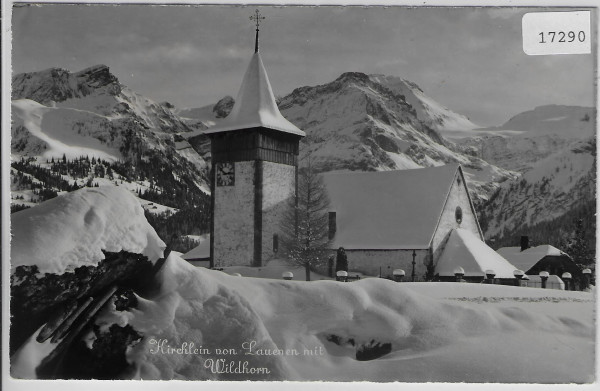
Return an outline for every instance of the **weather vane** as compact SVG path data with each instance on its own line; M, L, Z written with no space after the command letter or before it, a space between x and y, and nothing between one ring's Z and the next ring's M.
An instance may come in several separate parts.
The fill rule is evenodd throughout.
M249 17L251 21L252 20L255 21L256 25L256 31L255 48L255 52L256 54L259 50L259 28L261 20L265 20L265 17L261 15L258 9L255 9L255 14Z

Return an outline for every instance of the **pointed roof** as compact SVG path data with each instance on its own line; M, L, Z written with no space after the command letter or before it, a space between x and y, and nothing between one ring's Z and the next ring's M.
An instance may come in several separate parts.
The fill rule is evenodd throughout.
M277 106L275 98L265 69L259 53L255 51L245 74L233 108L231 112L226 118L213 128L210 128L203 132L205 134L210 134L257 127L263 127L301 136L305 136L305 133L282 116Z
M494 271L496 278L514 278L513 272L517 268L477 237L471 231L461 228L457 228L452 231L436 266L435 272L441 276L454 276L454 269L460 266L465 270L465 276L485 276L485 271L490 269Z
M460 165L452 164L438 167L375 172L350 172L324 173L323 177L331 203L332 210L336 211L337 230L330 248L344 247L346 249L378 249L382 250L417 249L428 249L431 243L453 183L457 175L461 175Z

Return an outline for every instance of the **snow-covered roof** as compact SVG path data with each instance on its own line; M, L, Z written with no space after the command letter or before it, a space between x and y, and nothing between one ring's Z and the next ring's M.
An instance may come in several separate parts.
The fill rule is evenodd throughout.
M213 128L201 132L207 134L217 133L255 127L263 127L301 136L305 136L305 133L282 116L279 110L265 69L259 53L258 52L253 55L244 77L233 108L231 112L226 118ZM185 137L194 137L193 132Z
M458 228L452 231L438 262L435 272L441 276L454 276L454 269L460 266L465 270L465 276L485 276L485 271L491 269L496 273L495 278L514 278L513 272L517 268L488 246L470 231L465 229Z
M548 244L534 247L530 247L522 252L520 247L504 247L497 250L498 254L510 261L514 265L525 272L533 267L538 262L546 256L568 256L567 254L553 246Z
M199 259L210 258L210 234L200 235L199 241L200 239L200 244L188 252L182 255L181 258L188 260Z
M11 265L13 272L17 266L37 265L40 273L52 273L61 274L81 266L94 266L105 257L102 250L113 252L126 251L145 255L152 263L163 256L163 251L166 246L144 217L144 211L139 202L130 192L121 187L104 186L97 188L86 188L65 194L11 215L11 228L13 237L11 243Z
M356 172L324 173L323 177L331 202L331 210L336 211L337 229L331 248L343 247L347 249L425 249L429 246L459 166L455 164L437 167L377 172Z

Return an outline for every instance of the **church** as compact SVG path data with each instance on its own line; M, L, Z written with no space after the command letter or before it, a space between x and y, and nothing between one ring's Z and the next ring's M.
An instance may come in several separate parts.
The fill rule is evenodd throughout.
M350 270L374 276L390 276L394 269L402 268L413 281L434 278L451 278L456 267L467 267L465 278L482 279L486 270L493 268L498 278L512 278L514 267L485 244L461 167L457 164L430 168L378 172L327 173L323 175L331 203L329 222L330 249L333 255L340 246L346 250ZM297 194L299 143L306 134L283 117L278 108L259 50L258 38L260 13L250 18L256 21L255 49L231 112L219 125L200 132L210 138L212 167L210 173L211 203L212 214L209 239L183 257L193 262L207 262L209 267L218 268L233 266L264 266L271 259L284 257L279 248L281 222L286 208L293 204ZM186 137L195 137L199 133L193 132Z
M485 243L460 165L452 164L436 167L375 172L348 172L323 174L332 209L330 213L331 252L340 247L344 248L347 255L349 270L373 276L390 277L395 269L403 269L409 281L418 281L435 279L455 281L454 270L459 266L465 270L464 279L480 282L485 276L485 271L493 269L498 279L513 279L514 267Z

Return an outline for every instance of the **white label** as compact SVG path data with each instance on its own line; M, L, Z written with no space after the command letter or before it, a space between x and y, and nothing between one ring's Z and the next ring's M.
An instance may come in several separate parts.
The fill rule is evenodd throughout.
M522 21L523 47L524 52L529 55L585 54L591 53L591 38L590 27L591 11L577 11L575 12L544 12L528 13L523 16Z

